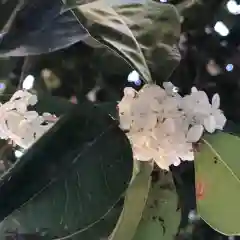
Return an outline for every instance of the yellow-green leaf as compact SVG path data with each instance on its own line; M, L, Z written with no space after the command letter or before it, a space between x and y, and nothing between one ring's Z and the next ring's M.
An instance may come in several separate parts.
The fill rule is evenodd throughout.
M124 208L115 229L112 234L109 240L132 240L139 223L141 219L142 215L148 196L150 186L151 182L151 174L153 167L152 163L145 162L141 162L137 161L135 164L135 172L131 183L126 193L124 204Z
M104 45L121 57L134 69L139 73L146 82L152 82L152 78L158 79L158 74L165 80L172 72L180 61L180 55L176 47L180 33L180 18L175 8L171 5L167 4L163 4L148 0L143 2L126 2L115 4L111 4L104 0L100 0L90 3L77 6L73 10L76 16L79 20L88 30L91 35Z
M162 173L160 178L158 182L153 184L149 194L149 197L144 211L143 216L133 240L173 240L178 231L179 223L180 225L181 213L179 209L177 211L178 199L175 187L173 181L172 176L170 172L166 174Z
M116 52L121 51L118 53L124 54L124 55L132 66L136 68L147 82L151 82L151 76L147 64L140 46L133 34L133 33L129 28L122 16L117 13L111 6L102 1L97 1L92 3L81 5L77 8L87 19L94 22L87 28L93 36L98 32L104 41L109 47L113 47ZM128 44L124 44L124 38L127 38ZM95 27L98 25L97 30ZM93 27L95 28L93 31Z
M240 158L239 160L240 152L240 138L226 133L218 133L213 135L206 135L198 148L198 153L196 154L195 169L197 205L198 211L203 220L206 221L213 229L226 235L240 235L240 210L239 206L240 200Z

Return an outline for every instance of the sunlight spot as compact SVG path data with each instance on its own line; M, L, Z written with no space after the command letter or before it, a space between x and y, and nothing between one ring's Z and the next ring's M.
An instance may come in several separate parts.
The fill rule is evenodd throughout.
M16 158L20 158L23 154L23 152L19 150L15 150L15 152L14 153Z
M227 64L226 67L226 71L230 72L233 71L234 67L233 64Z
M239 6L235 0L229 0L226 5L226 6L228 10L231 14L236 15L240 14L240 4Z
M224 36L224 37L228 35L229 34L229 30L225 24L223 22L219 21L215 24L214 29L215 31L222 36Z
M30 75L29 75L24 79L23 83L22 87L24 87L22 88L28 90L31 89L33 87L34 81L35 80L34 76Z

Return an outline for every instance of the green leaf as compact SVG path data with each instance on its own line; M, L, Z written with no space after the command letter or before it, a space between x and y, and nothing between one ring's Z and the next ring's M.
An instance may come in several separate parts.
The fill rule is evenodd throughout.
M147 162L141 162L137 161L134 168L135 172L131 183L126 193L124 204L124 208L117 224L109 240L131 240L134 236L136 230L141 219L148 195L151 182L151 176L153 165Z
M175 187L173 181L171 173L169 172L165 174L161 171L161 176L158 182L152 184L152 187L150 191L149 196L146 207L144 211L143 216L133 240L172 240L177 233L180 222L181 216L180 210L177 211L178 199Z
M148 0L141 3L127 3L112 5L103 0L87 4L84 4L73 9L74 12L83 25L88 29L91 35L116 53L126 61L133 69L137 70L146 82L152 82L152 77L158 77L158 72L164 81L173 71L179 62L180 56L176 46L180 33L180 21L176 9L171 5L158 3Z
M201 3L202 5L202 1L200 0L184 0L177 4L176 5L177 10L182 14L183 14L184 17L187 11L188 13L189 9L195 8L195 7L200 5Z
M50 93L44 92L44 93L39 91L37 94L38 97L38 101L34 108L37 112L41 114L45 112L50 112L48 113L54 114L59 117L65 114L73 108L76 107L75 104L72 103L68 100L67 99L55 96L51 96Z
M125 135L111 118L101 110L89 103L85 103L76 106L58 121L55 126L33 145L13 167L0 180L0 217L1 221L0 239L4 238L5 231L17 230L22 233L33 234L37 232L46 232L49 239L73 239L84 240L88 239L97 240L109 236L114 228L122 209L114 207L125 191L131 179L133 164L132 154L130 145Z
M0 35L0 57L37 55L56 51L68 47L88 37L89 36L87 30L82 26L79 23L72 13L71 11L63 11L64 4L59 0L44 1L38 0L30 1L20 0L18 6L15 0L11 1L16 5L16 9L11 9L13 13L9 16L10 14L3 18L10 17L6 19L8 23L4 28ZM21 27L19 27L19 22L21 23ZM0 7L0 14L2 9ZM6 6L10 4L10 2Z
M240 163L239 159L240 149L240 138L226 133L218 133L211 135L206 135L200 145L196 155L195 168L195 173L197 204L198 211L203 220L207 222L214 229L226 235L240 235L240 211L239 207L240 197Z

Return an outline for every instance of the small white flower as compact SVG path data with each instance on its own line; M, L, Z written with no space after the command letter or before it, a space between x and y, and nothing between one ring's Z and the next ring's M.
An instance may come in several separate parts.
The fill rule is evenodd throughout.
M198 91L196 87L193 87L189 95L182 97L175 91L172 83L167 82L163 84L165 90L156 85L147 84L138 92L131 88L124 89L124 96L119 105L119 110L120 128L128 130L127 134L133 149L134 158L143 161L149 161L154 160L160 168L168 170L170 165L178 166L183 161L190 161L194 160L194 155L192 143L199 141L204 131L204 127L208 132L212 133L217 129L222 129L226 122L226 119L222 112L219 108L220 104L220 98L218 94L214 95L210 104L207 94L203 91Z
M202 124L209 133L213 133L216 129L218 129L222 130L226 122L226 119L224 115L220 109L219 111L220 103L220 97L218 94L214 94L210 105L207 95L204 91L198 91L194 86L191 91L191 94L184 97L181 106L186 114L190 124Z
M42 123L45 121L43 117L39 115L36 111L28 111L27 107L30 105L35 105L37 102L37 96L33 95L25 90L19 90L15 92L9 101L5 103L0 105L0 137L4 139L10 139L16 144L25 149L29 147L51 127L53 126L53 123L46 123L43 127Z

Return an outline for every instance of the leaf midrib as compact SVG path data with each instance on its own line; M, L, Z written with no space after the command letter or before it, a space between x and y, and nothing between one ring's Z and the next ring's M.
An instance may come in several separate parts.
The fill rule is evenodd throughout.
M230 167L222 158L219 154L212 146L207 140L203 139L204 142L210 149L218 158L229 171L236 180L240 183L240 179L238 177L233 171Z

